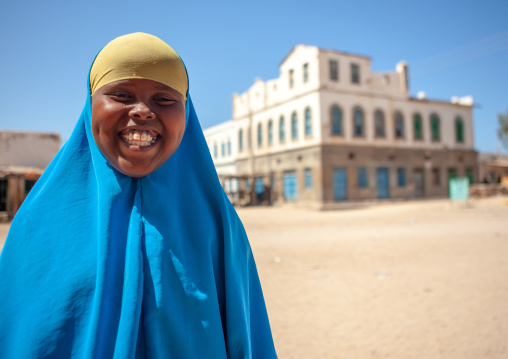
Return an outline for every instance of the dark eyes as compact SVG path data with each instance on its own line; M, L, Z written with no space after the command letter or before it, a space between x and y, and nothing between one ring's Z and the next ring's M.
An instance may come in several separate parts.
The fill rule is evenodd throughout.
M130 94L121 92L112 92L114 93L110 93L109 96L110 97L115 100L123 102L125 102L131 98L133 97Z
M164 96L155 96L153 99L154 101L165 105L170 104L176 101L173 98Z
M131 101L134 97L133 95L127 92L113 92L109 94L109 97L119 102L127 102ZM153 96L152 100L156 103L160 105L168 105L173 103L177 101L173 98L167 95L162 95L158 94L154 96Z

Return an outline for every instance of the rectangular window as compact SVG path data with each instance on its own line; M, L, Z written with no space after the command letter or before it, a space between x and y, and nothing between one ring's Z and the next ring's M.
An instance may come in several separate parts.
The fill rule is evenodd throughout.
M356 84L360 84L360 68L358 64L353 64L355 63L351 64L351 83Z
M225 144L223 143L221 143L221 156L224 157L225 157Z
M398 186L401 187L405 187L406 185L406 173L405 168L398 168L397 171L397 178Z
M214 144L214 153L213 157L216 158L218 157L218 151L217 144Z
M441 183L440 178L440 172L439 168L433 168L432 171L432 181L433 185L438 186L440 186Z
M231 141L228 141L227 146L227 151L229 157L231 154Z
M306 83L307 83L309 79L308 64L309 63L305 63L303 66L303 82Z
M289 87L290 89L293 88L294 84L294 71L295 70L291 69L289 71Z
M258 147L262 147L263 137L262 130L262 126L260 123L258 126L258 130L257 139Z
M310 168L306 168L304 173L305 175L305 188L312 188L312 170Z
M250 178L246 178L245 181L245 187L248 192L251 188Z
M238 144L239 152L242 152L243 150L243 131L244 130L240 129L238 135Z
M368 184L367 179L367 172L366 167L358 167L358 187L361 188L366 188Z
M331 81L338 81L338 61L336 60L329 60L329 76Z

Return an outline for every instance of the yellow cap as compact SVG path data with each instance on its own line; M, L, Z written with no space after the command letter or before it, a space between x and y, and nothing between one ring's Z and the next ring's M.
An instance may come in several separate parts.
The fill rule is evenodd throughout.
M116 38L106 45L97 56L90 71L90 82L91 94L104 85L120 80L129 79L146 79L156 81L168 86L182 94L185 99L188 88L187 74L183 62L177 53L167 44L156 36L144 33L133 33Z

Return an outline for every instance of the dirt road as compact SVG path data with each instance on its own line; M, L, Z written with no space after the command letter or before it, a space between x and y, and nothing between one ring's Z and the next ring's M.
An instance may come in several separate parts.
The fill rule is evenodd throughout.
M361 209L343 211L315 212L292 209L240 209L239 213L247 230L256 258L270 316L275 343L280 358L420 358L474 359L481 358L508 358L508 201L502 198L451 204L448 200L389 204Z

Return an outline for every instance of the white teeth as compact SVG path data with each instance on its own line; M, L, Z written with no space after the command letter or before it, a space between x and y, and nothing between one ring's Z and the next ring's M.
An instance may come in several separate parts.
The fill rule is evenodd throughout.
M158 136L152 137L151 133L147 131L144 131L135 130L131 131L127 134L122 134L121 137L125 142L131 145L142 146L149 146L155 142L156 141Z

